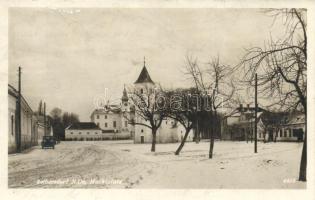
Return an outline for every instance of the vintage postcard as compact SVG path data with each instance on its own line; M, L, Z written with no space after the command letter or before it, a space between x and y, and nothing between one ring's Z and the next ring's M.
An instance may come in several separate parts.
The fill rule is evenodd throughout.
M311 188L314 184L313 152L311 107L314 102L310 88L312 83L310 63L314 61L312 36L310 30L314 30L314 4L305 0L304 4L257 6L243 6L239 4L223 7L219 4L178 4L137 4L141 6L122 5L96 6L91 4L83 5L52 5L36 6L14 5L6 7L7 17L7 67L5 83L3 88L6 118L3 143L7 158L6 170L6 191L32 196L25 188L41 191L41 196L50 191L41 189L67 189L64 195L70 197L72 193L100 189L95 191L120 191L127 196L134 191L146 193L152 189L157 190L150 195L172 189L175 194L181 191L203 190L210 195L212 191L225 191L231 196L236 190L249 191L254 197L257 190L261 196L312 199Z

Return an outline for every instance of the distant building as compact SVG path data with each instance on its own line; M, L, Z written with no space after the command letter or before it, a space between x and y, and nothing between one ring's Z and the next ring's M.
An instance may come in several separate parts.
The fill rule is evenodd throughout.
M47 115L46 121L46 125L44 122L44 116L43 114L35 113L34 116L36 117L36 121L38 138L36 139L38 139L38 143L40 143L41 142L43 137L45 134L45 127L46 129L46 135L50 135L53 136L52 131L52 127L50 123L50 121Z
M74 123L65 129L65 139L68 140L80 141L97 140L102 140L103 138L102 131L95 123L91 122L76 122L78 123Z
M131 139L134 134L134 126L128 123L128 119L134 118L134 112L132 111L133 107L129 102L129 100L126 89L124 87L123 94L120 105L106 105L102 108L96 109L92 112L91 117L91 121L95 123L102 131L103 139Z
M297 112L283 112L281 113L273 113L269 114L269 116L264 118L265 135L260 135L260 139L267 141L304 141L306 123L305 125L305 116L303 113Z
M263 141L302 141L304 137L305 125L305 119L303 114L293 113L273 113L258 107L257 120L257 139ZM222 123L221 132L221 138L224 140L250 140L254 139L255 115L255 107L250 107L248 104L246 108L241 105L239 107L225 117Z

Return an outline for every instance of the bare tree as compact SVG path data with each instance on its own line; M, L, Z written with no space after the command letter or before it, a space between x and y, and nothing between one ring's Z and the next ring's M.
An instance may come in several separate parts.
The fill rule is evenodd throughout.
M197 117L198 120L197 125L201 125L202 128L210 132L210 141L209 158L212 158L213 154L214 140L215 134L218 135L220 128L220 118L218 114L218 110L220 107L227 106L232 102L236 90L233 84L231 70L228 66L221 64L219 56L210 60L210 62L206 63L207 68L202 68L200 67L197 59L187 55L186 60L186 74L191 77L196 88L198 93L202 93L206 94L210 96L211 107L211 111L206 111L201 112ZM197 136L200 137L200 134L197 130Z
M284 20L285 32L283 37L276 41L271 37L270 41L263 47L254 47L246 50L246 53L239 65L237 67L243 66L245 77L244 78L250 86L253 86L255 73L258 73L258 84L260 95L268 98L272 98L273 102L269 106L284 110L301 110L306 116L307 110L307 97L306 93L307 87L307 35L306 30L307 26L306 21L306 9L273 9L265 11L267 14L272 16L275 22L279 19ZM305 135L302 153L300 168L299 180L306 181L307 132L305 128Z
M144 126L152 130L152 139L151 152L155 152L156 141L156 137L157 131L161 125L163 120L166 119L167 114L166 110L168 110L163 106L166 106L164 99L159 96L161 89L147 87L141 89L143 90L134 89L134 91L130 93L130 98L132 103L135 107L135 111L136 119L128 118L128 116L123 116L128 120L128 124Z
M188 89L181 89L173 90L166 92L165 93L165 97L166 101L169 105L169 109L167 112L167 117L174 119L175 121L179 123L184 127L185 131L184 137L182 139L180 144L175 152L175 155L179 155L184 145L191 130L196 127L197 117L199 111L197 109L198 105L198 99L204 97L199 96L195 96L196 94L196 90L195 88L192 88Z

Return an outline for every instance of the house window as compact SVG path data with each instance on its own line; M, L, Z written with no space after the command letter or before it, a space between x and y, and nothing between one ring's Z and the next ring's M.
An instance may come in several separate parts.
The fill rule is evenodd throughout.
M125 127L129 126L128 125L128 122L126 120L125 122Z
M105 123L105 128L107 128L107 123Z
M78 133L81 134L81 132Z
M143 133L143 129L141 129L142 134Z
M292 133L290 128L288 131L289 133L289 137L292 137Z
M11 115L11 135L14 135L14 117L15 116Z
M280 130L280 137L282 137L282 130Z
M105 115L105 119L107 119L107 115Z
M113 127L116 128L116 121L113 121Z
M97 119L99 119L99 115L97 115Z
M99 123L97 123L98 128L99 127Z
M98 134L96 131L95 134Z
M86 133L89 134L89 132Z
M143 93L143 89L141 87L140 92L142 95Z
M70 133L73 134L73 132Z

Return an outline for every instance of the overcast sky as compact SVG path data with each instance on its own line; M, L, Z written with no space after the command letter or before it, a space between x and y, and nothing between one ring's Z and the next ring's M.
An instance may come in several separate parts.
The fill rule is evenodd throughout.
M54 9L12 8L9 15L9 83L17 87L17 68L22 65L23 94L33 109L37 110L38 104L41 99L47 103L48 112L54 107L58 107L66 111L79 114L81 121L89 121L89 117L94 108L93 100L104 93L104 89L108 88L111 101L116 101L121 97L124 84L130 85L136 80L143 66L143 57L146 56L146 65L153 81L157 82L166 87L185 87L191 84L182 73L186 55L194 55L203 63L208 62L211 57L219 55L223 64L235 66L244 53L244 48L252 46L262 46L264 42L268 40L271 32L276 37L281 34L281 26L272 26L272 19L257 9L86 9Z

